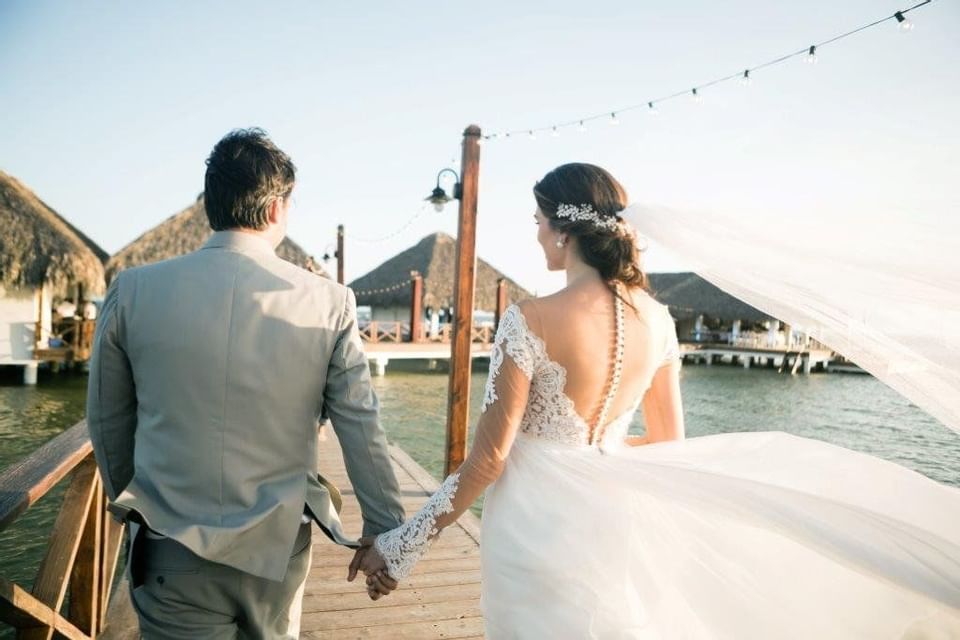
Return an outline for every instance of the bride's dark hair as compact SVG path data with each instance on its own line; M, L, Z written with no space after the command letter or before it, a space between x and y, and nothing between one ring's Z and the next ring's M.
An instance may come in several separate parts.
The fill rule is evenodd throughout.
M626 224L620 224L613 230L603 228L589 221L577 221L556 217L559 204L576 205L590 205L600 217L621 220L618 214L627 206L627 195L625 189L609 172L595 165L584 163L570 163L559 166L545 175L532 189L539 208L553 229L576 238L580 254L585 263L596 269L604 280L612 285L618 282L629 288L649 289L648 278L639 265L640 252L633 230Z

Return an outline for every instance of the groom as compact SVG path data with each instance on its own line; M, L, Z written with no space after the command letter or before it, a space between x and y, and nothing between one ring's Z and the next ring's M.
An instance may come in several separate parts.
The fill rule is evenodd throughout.
M94 452L112 508L130 522L129 570L133 601L144 638L297 638L303 589L310 564L310 522L314 522L336 543L356 548L358 543L345 537L338 516L341 502L338 490L317 473L317 421L324 406L342 446L346 468L362 510L364 537L399 526L404 516L358 331L353 292L280 259L273 252L285 236L296 167L259 129L232 131L216 145L207 161L204 202L213 235L201 251L117 274L107 294L98 323L89 379L87 419ZM375 549L359 549L352 566L384 567Z

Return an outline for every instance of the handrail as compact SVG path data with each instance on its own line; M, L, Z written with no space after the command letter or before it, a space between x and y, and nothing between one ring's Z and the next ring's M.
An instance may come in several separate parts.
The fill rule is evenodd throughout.
M53 636L82 639L93 639L104 630L113 579L117 567L124 526L114 521L106 511L107 501L93 455L86 422L81 421L40 447L21 461L0 472L0 532L4 531L25 511L70 473L70 480L31 591L0 575L0 620L18 629L17 638L49 638ZM69 602L66 614L61 610Z
M49 441L22 460L0 471L0 533L14 522L20 514L36 502L61 480L92 452L86 421L81 421Z

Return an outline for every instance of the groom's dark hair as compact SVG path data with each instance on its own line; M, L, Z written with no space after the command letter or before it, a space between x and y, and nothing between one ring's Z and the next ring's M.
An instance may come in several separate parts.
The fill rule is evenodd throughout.
M210 226L216 231L235 228L262 230L267 227L270 204L274 198L289 198L294 186L296 169L289 156L277 147L261 128L232 130L216 144L206 162L204 202Z

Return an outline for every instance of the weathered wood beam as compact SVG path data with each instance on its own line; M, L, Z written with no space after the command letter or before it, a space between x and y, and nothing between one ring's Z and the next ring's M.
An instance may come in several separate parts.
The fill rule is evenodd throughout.
M24 459L8 467L0 473L0 531L6 529L19 515L43 496L93 451L89 438L86 423L82 421L43 445Z
M55 521L45 555L38 571L31 595L54 611L60 611L72 578L75 563L91 510L96 505L95 497L98 480L96 465L92 459L87 459L78 466L63 499L63 504ZM53 629L36 628L26 630L19 635L25 640L52 639Z
M5 579L0 576L0 619L17 629L22 630L20 636L25 631L37 628L44 628L51 629L70 640L89 640L88 636L45 604L17 585Z

